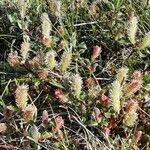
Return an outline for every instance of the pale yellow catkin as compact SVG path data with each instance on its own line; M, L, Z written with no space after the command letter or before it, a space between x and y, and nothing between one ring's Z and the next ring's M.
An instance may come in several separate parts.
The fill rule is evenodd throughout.
M61 72L64 73L65 73L67 69L70 65L72 57L72 53L70 52L64 52L62 56L61 63Z
M89 87L88 91L88 95L89 97L94 98L98 97L98 95L99 95L101 90L99 86L97 85L98 86L93 86Z
M47 66L48 66L50 70L53 70L55 67L57 63L56 64L55 56L55 52L53 51L48 52L46 53L45 62Z
M30 49L30 43L28 42L23 42L21 45L21 50L20 48L21 55L25 61L28 57L28 56Z
M139 46L139 50L145 49L146 48L150 46L150 32L148 32L144 37L141 42Z
M83 84L82 79L79 75L80 74L76 74L73 78L72 84L73 92L74 96L77 98L79 98L81 93L82 87L82 82Z
M52 14L59 18L61 17L61 11L62 1L60 0L50 0L49 5L49 9Z
M20 12L21 18L25 18L28 4L26 0L17 0L17 2L16 2L19 10Z
M120 100L122 95L122 89L120 84L118 80L117 80L113 82L112 85L110 96L111 97L111 101L113 108L115 112L119 113L121 108L121 104Z
M41 20L42 24L41 27L42 25L42 35L46 37L49 37L50 35L50 31L51 33L52 27L51 22L47 13L43 13L41 16Z
M62 3L61 0L55 0L56 8L55 14L57 17L61 17L61 7Z
M117 74L116 77L120 84L123 85L125 80L126 80L128 71L128 68L127 67L123 67L119 69Z
M127 126L133 126L135 124L138 117L137 113L135 111L131 111L127 113L126 112L124 119L123 120L123 124Z
M133 13L129 21L128 32L128 36L131 43L134 44L136 43L136 40L135 39L137 31L138 23L136 16L133 14L135 13Z
M24 109L26 107L28 99L28 86L23 84L19 86L18 86L15 92L15 98L16 104L20 109Z

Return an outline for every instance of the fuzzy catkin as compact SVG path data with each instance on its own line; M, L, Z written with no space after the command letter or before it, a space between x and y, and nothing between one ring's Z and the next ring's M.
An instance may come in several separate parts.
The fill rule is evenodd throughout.
M55 0L56 9L55 14L57 17L61 17L61 3L62 5L61 0Z
M123 67L119 69L116 77L120 84L121 85L123 85L125 80L126 80L128 71L128 68L127 67Z
M82 78L77 74L73 77L72 86L74 94L75 97L78 98L79 98L81 93L82 87Z
M117 80L113 82L110 96L111 98L112 105L115 112L119 113L119 112L121 108L121 104L120 100L122 93L122 89L120 84L118 80Z
M138 22L136 17L134 15L134 13L133 13L129 21L128 32L128 36L131 43L134 44L136 43L135 39L137 30L137 26Z
M99 95L101 90L99 86L98 85L96 86L91 86L88 90L88 96L92 98L95 98L99 96L97 95Z
M52 70L53 70L56 65L55 54L55 52L53 51L46 53L45 62L51 71Z
M136 112L138 108L138 104L136 100L132 99L130 99L127 103L126 109L126 113L123 120L124 125L129 126L133 126L135 123L138 117L138 114Z
M61 60L61 72L64 73L65 73L67 69L70 65L72 57L72 53L70 52L64 52Z
M140 50L145 49L145 48L150 46L150 32L148 32L144 37L141 42L139 46L139 48Z
M132 80L131 83L127 84L124 90L124 94L127 98L128 97L137 92L142 86L142 81L140 80Z
M36 106L32 105L28 105L27 107L23 109L23 114L22 115L25 122L28 122L35 119L33 118L36 117L37 111L37 110Z
M25 18L26 14L27 7L28 5L26 0L18 0L17 3L18 8L20 12L21 18Z
M124 125L129 126L133 126L135 124L138 117L137 113L134 111L129 111L131 112L126 113L123 121Z
M42 25L42 35L46 37L49 37L50 36L50 32L52 29L51 22L49 18L47 13L43 13L41 16L41 20L42 24L41 27Z
M138 70L134 71L133 75L132 76L133 79L136 80L142 81L143 79L143 75L141 71L136 71Z
M23 85L18 86L15 92L15 98L16 104L20 109L24 109L26 107L28 99L28 86L23 84Z
M131 99L127 102L126 111L127 112L131 112L132 111L136 112L136 110L137 110L139 106L138 107L138 102L136 100L132 99Z
M21 50L20 48L21 56L22 56L24 60L28 58L28 53L30 50L30 43L28 42L23 42L21 45Z
M38 71L37 74L40 80L41 78L41 80L47 78L49 74L49 71L46 69L42 69Z
M7 62L8 62L10 66L14 67L20 64L20 63L17 51L13 51L8 54Z

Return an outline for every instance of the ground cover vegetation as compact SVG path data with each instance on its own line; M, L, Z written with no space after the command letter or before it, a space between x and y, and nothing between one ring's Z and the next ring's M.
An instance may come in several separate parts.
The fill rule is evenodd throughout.
M29 150L107 150L148 150L150 146L150 50L150 0L0 0L0 104L0 150L18 150L16 149Z

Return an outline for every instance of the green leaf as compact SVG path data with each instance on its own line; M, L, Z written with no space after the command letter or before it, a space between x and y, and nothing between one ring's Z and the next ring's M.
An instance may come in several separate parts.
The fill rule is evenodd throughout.
M96 121L91 120L88 125L89 126L97 126L98 124L98 122Z
M1 106L5 106L5 104L2 98L0 98L0 104Z
M146 83L150 82L150 74L146 74L145 76L144 74L144 80Z
M59 83L54 80L50 82L50 84L56 87L58 87L62 89L64 89L64 87Z
M150 91L150 84L148 84L143 87L148 91Z

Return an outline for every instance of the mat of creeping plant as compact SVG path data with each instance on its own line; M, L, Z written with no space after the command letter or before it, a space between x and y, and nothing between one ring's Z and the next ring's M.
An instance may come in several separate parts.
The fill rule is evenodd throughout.
M46 0L1 0L0 3L0 105L0 150L15 150L19 149L26 150L109 150L148 150L150 146L150 113L149 109L150 105L150 45L150 2L147 0L138 1L122 0Z

